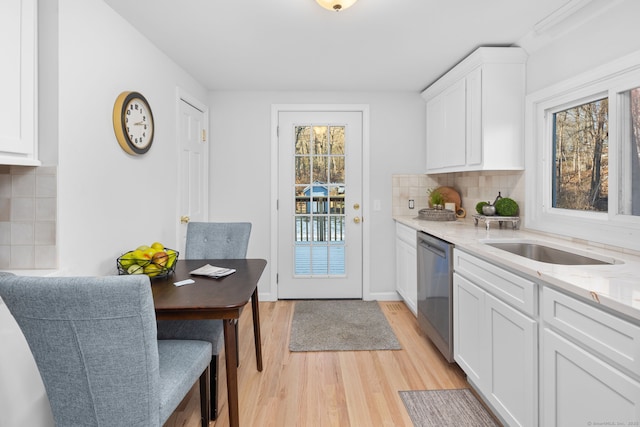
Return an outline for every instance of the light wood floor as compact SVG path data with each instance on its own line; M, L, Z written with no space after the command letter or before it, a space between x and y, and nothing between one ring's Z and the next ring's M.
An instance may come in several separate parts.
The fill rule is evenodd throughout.
M241 426L413 426L397 391L410 390L469 388L463 373L456 364L448 364L436 349L419 331L415 317L402 302L379 302L382 310L392 326L403 349L398 351L314 352L292 352L288 350L289 336L295 301L260 302L260 309L264 370L260 373L256 369L251 313L251 309L245 309L240 319L240 366L238 370L240 419ZM168 421L166 426L200 427L198 386L194 386L191 392ZM221 355L219 418L209 426L224 427L229 426L224 359Z

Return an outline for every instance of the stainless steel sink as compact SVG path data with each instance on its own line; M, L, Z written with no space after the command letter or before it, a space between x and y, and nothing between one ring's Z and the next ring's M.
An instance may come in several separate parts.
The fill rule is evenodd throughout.
M616 260L603 260L551 247L536 243L524 242L485 242L485 244L529 259L545 263L564 265L607 265L616 264Z

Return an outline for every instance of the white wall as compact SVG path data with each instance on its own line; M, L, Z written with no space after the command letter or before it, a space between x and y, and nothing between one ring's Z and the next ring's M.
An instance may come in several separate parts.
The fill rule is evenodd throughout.
M277 295L270 295L270 269L276 268L270 261L271 199L274 195L271 188L271 104L368 104L370 108L370 174L369 178L370 202L381 200L381 211L373 211L371 206L363 206L367 213L363 213L370 226L371 278L370 288L373 298L395 295L394 246L394 224L392 218L392 173L424 173L425 106L418 93L394 93L380 92L364 93L310 92L212 92L209 99L212 148L210 186L212 193L209 212L211 220L245 220L253 222L252 235L247 256L265 258L269 262L260 284L261 297L275 299Z
M206 103L207 91L160 51L101 0L59 0L59 179L58 238L60 266L65 274L79 275L115 274L117 256L140 245L160 241L168 247L176 247L178 221L177 202L178 170L176 136L176 90L177 86ZM112 123L112 109L116 97L125 89L141 92L150 103L156 125L153 146L146 155L133 157L125 153L115 140Z
M68 275L99 275L116 273L115 260L123 251L157 240L168 246L175 245L178 225L176 209L177 170L176 123L176 90L177 86L204 102L208 99L206 90L156 48L101 0L41 0L40 27L43 34L40 57L40 82L43 98L40 107L40 138L45 165L58 165L58 241L60 268ZM53 426L53 421L42 383L24 338L4 305L0 301L0 426ZM150 101L157 127L152 148L146 156L133 158L124 153L115 140L112 124L112 108L117 95L124 90L138 90Z

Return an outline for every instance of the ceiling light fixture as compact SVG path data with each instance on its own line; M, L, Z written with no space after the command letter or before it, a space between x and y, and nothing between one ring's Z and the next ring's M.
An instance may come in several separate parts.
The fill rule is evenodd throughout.
M355 4L357 0L315 0L319 5L328 10L335 11L337 12L348 8L354 4Z

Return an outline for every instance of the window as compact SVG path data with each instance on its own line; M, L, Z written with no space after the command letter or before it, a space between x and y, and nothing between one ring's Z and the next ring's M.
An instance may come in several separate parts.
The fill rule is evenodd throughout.
M640 86L620 94L623 116L621 134L622 143L621 164L621 180L620 184L621 192L618 209L620 214L629 215L640 216Z
M608 181L608 98L602 98L553 113L553 150L555 170L553 178L552 206L556 208L601 211L607 212Z
M526 192L527 197L524 223L527 228L633 249L640 250L640 52L570 80L532 94L527 97Z

